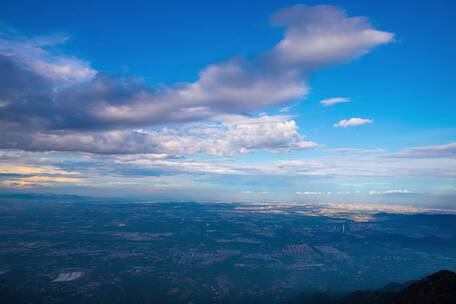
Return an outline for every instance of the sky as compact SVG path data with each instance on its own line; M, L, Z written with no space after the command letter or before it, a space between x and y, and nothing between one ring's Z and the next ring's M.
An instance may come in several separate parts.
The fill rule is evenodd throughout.
M456 21L450 15L456 8L455 1L304 1L75 1L0 1L0 193L30 192L142 198L157 201L289 202L332 202L398 204L456 208L456 110L454 89L456 62Z

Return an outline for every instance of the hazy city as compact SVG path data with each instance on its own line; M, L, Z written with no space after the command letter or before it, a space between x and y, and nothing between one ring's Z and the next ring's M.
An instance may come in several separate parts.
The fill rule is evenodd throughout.
M95 304L172 303L443 304L456 303L456 106L455 102L456 2L449 0L360 1L356 0L280 0L223 1L133 0L62 1L0 0L0 304L91 303Z

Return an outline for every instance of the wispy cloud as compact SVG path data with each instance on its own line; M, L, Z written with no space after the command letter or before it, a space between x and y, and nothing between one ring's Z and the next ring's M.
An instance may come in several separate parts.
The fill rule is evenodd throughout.
M2 67L0 76L4 76L3 73L7 72L11 72L12 78L8 79L8 84L15 84L24 86L31 85L33 81L42 82L43 88L46 85L60 88L80 82L92 80L98 72L92 68L88 62L79 59L72 56L48 52L48 49L57 45L62 44L69 40L69 36L61 35L47 36L34 38L16 37L9 35L0 35L0 50L1 62L7 65ZM22 79L23 83L18 83L21 79L15 79L15 77L20 77L21 75L30 79ZM20 67L28 69L20 71L15 68ZM12 87L13 90L20 88Z
M11 188L27 188L49 186L65 183L76 184L83 184L87 182L87 181L81 178L71 177L65 177L43 176L29 176L31 177L13 178L6 179L0 181L0 186Z
M456 143L450 143L442 145L427 146L421 147L413 147L404 149L396 153L391 154L390 156L404 158L440 158L444 157L449 158L456 158Z
M62 183L76 183L80 184L85 183L85 180L79 176L80 172L67 170L53 166L39 165L32 166L22 165L0 164L0 175L4 178L0 178L0 187L17 188L26 188L47 186Z
M391 189L393 190L375 191L373 191L375 190L369 191L370 196L371 195L384 195L401 194L408 194L412 193L408 190L406 189Z
M4 164L0 164L0 174L9 175L34 175L38 174L59 175L77 175L80 173L76 171L70 171L62 169L56 167L42 166L24 166Z
M297 191L299 192L295 192L295 194L300 195L320 195L324 193L322 192L306 191L303 192Z
M125 154L105 155L55 152L27 152L12 150L0 152L0 168L6 168L0 176L0 188L4 188L59 189L74 189L78 192L85 191L100 194L128 193L138 195L160 196L166 199L177 196L182 199L201 198L209 199L242 200L241 193L244 189L252 192L248 198L253 200L296 199L310 200L329 199L336 201L359 201L365 199L378 202L390 199L406 202L413 195L414 203L418 203L420 199L436 202L436 195L440 193L452 195L456 176L456 159L444 157L424 158L397 158L389 151L379 150L361 154L355 148L351 153L348 148L344 153L327 151L324 156L310 154L300 157L291 158L257 159L225 157L208 158L204 156L186 157L174 157L164 154ZM441 197L442 201L450 203L449 198ZM369 191L375 191L379 194L369 195ZM418 186L421 193L413 192ZM269 191L267 195L260 193L264 190Z
M368 124L372 124L374 120L370 119L356 118L351 118L349 119L344 119L333 125L334 127L338 128L342 128L353 127Z
M335 105L341 103L346 103L351 102L351 98L345 97L333 97L335 98L324 99L320 101L321 105L322 105L325 107L327 107Z
M234 175L300 177L304 178L323 179L344 177L363 178L398 177L420 177L425 176L435 178L454 179L456 175L456 162L452 159L443 158L425 159L419 159L413 158L407 159L388 157L385 151L381 151L364 154L336 153L332 155L279 160L256 163L236 163L229 160L225 161L193 161L178 159L161 159L147 158L142 155L132 156L128 155L115 157L117 166L130 166L144 169L149 168L156 170L165 170L165 172L184 172L217 173Z

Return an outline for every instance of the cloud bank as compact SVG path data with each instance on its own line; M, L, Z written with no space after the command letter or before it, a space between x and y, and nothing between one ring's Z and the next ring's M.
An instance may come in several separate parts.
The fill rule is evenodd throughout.
M104 187L113 189L121 185L124 189L147 188L157 184L175 189L193 185L229 187L237 185L246 186L264 185L272 193L282 186L289 190L292 194L308 196L322 194L346 195L355 193L359 190L365 194L386 195L417 194L427 191L444 193L454 191L456 172L456 159L444 157L427 158L427 157L396 158L395 154L405 152L406 148L395 153L384 151L371 152L367 153L334 151L325 156L269 160L265 162L235 161L231 158L171 158L164 154L139 154L105 155L53 152L0 151L0 187L19 188L51 185L62 186L71 185L81 187L97 188Z
M221 63L212 64L203 69L195 82L150 86L138 77L119 77L103 73L92 68L89 62L71 56L63 55L55 49L67 40L66 36L30 38L0 34L0 148L39 150L81 151L95 153L141 153L164 149L175 144L176 140L190 141L195 138L201 138L201 134L188 136L185 128L154 130L141 133L136 129L155 128L174 123L214 122L222 115L238 115L278 106L304 98L309 91L307 78L313 70L329 65L341 63L357 58L378 46L393 41L393 34L374 29L365 17L349 17L342 9L331 6L320 6L310 7L299 5L281 10L272 16L272 24L284 27L284 37L271 49L256 55L250 60L240 55ZM267 121L264 126L248 127L220 122L225 128L223 132L217 131L208 142L220 141L226 152L210 151L203 143L197 150L214 154L239 153L256 149L274 150L309 147L314 145L301 139L292 120L280 122L277 127L282 134L282 142L277 137ZM255 140L251 137L254 132L267 134L268 136ZM235 143L222 137L235 137ZM273 142L267 145L264 140Z
M161 153L173 156L186 156L200 154L223 156L228 156L247 153L258 150L263 150L273 152L280 152L292 150L301 150L316 147L316 143L307 140L300 134L296 122L287 116L266 116L252 117L237 115L219 116L210 123L190 123L180 126L166 127L159 129L113 130L101 132L74 132L42 133L23 135L18 133L16 139L12 138L16 143L20 140L19 146L23 149L33 151L46 151L50 150L94 153L101 154L120 154ZM9 133L14 137L16 133Z

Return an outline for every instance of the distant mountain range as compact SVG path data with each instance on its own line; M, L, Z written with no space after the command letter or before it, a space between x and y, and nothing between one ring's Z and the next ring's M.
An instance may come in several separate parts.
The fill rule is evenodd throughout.
M325 294L308 294L299 296L293 299L290 303L317 304L315 303L324 304L456 304L456 273L448 270L442 270L420 280L403 284L391 283L380 289L376 290L368 290L356 291L339 299L332 298Z

